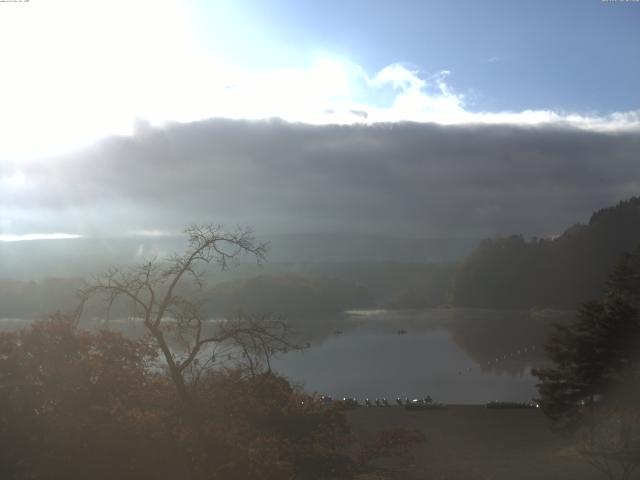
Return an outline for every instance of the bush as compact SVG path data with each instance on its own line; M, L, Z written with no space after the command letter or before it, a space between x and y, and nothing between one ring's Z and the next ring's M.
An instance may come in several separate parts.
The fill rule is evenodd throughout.
M193 377L189 385L197 402L192 412L185 412L171 380L158 361L156 351L143 340L130 340L117 333L106 331L91 333L77 329L70 320L58 316L22 331L0 334L0 444L0 478L11 480L24 479L172 479L178 478L271 479L349 478L366 471L366 464L373 458L416 441L412 436L387 436L384 445L358 448L352 440L344 413L337 407L326 406L319 399L294 390L286 380L272 373L248 376L236 369L207 371Z

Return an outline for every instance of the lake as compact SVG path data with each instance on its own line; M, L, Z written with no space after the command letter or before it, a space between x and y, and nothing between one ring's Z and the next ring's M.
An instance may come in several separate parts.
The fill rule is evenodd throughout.
M350 397L375 399L385 397L392 403L396 397L421 398L430 395L435 402L454 404L479 404L494 400L526 402L537 396L535 385L537 381L530 369L545 365L544 345L554 323L565 323L574 317L574 312L459 309L426 309L413 311L352 311L336 318L298 321L296 327L310 346L303 350L280 355L271 363L274 369L308 392L329 395L335 398ZM143 327L126 321L113 321L112 327L132 335L143 334ZM0 329L13 330L26 326L30 322L14 319L0 320Z
M280 356L273 364L275 370L302 386L306 391L329 395L335 398L350 397L375 399L385 397L391 402L397 397L422 398L429 394L436 402L460 404L478 404L493 400L526 402L537 396L535 385L538 380L531 375L531 368L546 364L543 346L554 322L564 323L574 315L570 312L544 312L538 315L520 311L464 310L432 309L406 312L378 311L348 312L341 329L312 342L310 348Z

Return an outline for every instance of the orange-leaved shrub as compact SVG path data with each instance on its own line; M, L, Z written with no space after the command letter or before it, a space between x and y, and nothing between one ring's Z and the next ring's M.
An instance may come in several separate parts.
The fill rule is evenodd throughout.
M153 348L143 339L131 340L111 331L86 332L61 316L56 316L17 332L0 333L0 478L8 480L36 479L151 480L200 479L251 480L352 478L367 471L367 464L376 457L414 443L416 436L386 434L371 445L361 445L351 436L344 412L337 406L326 406L318 399L295 390L286 380L270 372L250 376L237 369L213 369L194 377L189 385L196 400L188 413L175 392L175 387Z

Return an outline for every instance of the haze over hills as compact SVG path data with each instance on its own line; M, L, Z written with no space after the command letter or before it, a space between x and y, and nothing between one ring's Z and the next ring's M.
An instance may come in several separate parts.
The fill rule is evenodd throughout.
M270 242L269 260L273 262L359 262L382 261L411 262L424 262L429 263L458 261L468 255L479 244L480 238L404 238L376 235L354 234L331 234L327 233L315 234L302 233L298 234L272 235L265 238Z
M640 244L640 197L640 173L640 0L489 1L277 0L0 0L0 453L0 480L468 480L591 480L581 458L607 476L629 480L640 472L640 343L639 251L613 271L606 292L600 291L619 256Z
M248 258L224 272L214 266L207 271L212 301L206 304L207 316L225 316L241 310L252 312L266 310L292 318L325 316L350 308L377 307L410 301L413 306L434 306L443 303L454 263L470 252L478 240L470 239L409 239L367 235L327 234L285 234L259 237L271 246L263 266ZM129 267L150 258L161 259L184 249L184 238L175 236L94 239L90 238L12 242L0 242L0 317L39 318L58 310L71 310L77 300L75 293L82 281L113 267Z
M434 263L459 261L471 252L480 240L472 238L422 238L414 239L369 235L302 233L258 236L259 240L269 242L269 252L263 269L255 269L255 262L247 260L238 267L224 273L219 279L226 280L235 276L282 269L278 264L344 262L378 262L382 261ZM175 252L181 252L185 246L184 236L139 236L114 238L86 238L13 242L0 242L0 278L28 280L49 277L73 277L93 275L112 267L132 265L145 259L165 257ZM219 276L212 271L214 281Z
M516 235L483 240L472 252L473 239L407 239L364 235L296 234L266 237L272 248L264 267L247 260L224 272L214 267L208 270L209 292L214 300L205 307L211 316L225 316L242 309L254 312L266 310L299 318L323 316L351 308L422 308L452 304L461 307L506 308L554 307L573 308L599 294L612 267L623 253L633 250L640 242L640 197L634 197L615 206L596 211L587 224L576 224L554 239L529 239ZM163 258L184 248L183 237L165 237L39 241L0 243L2 288L0 317L37 317L56 310L73 308L73 293L82 280L112 267L126 267L150 258Z

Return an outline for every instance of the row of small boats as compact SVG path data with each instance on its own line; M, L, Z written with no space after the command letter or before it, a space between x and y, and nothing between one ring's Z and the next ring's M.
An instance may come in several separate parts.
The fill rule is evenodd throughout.
M399 397L395 398L395 403L388 401L386 397L372 399L365 398L360 401L354 397L343 397L342 402L347 406L352 408L365 407L389 407L395 405L403 407L410 410L413 409L419 409L442 408L443 404L434 403L430 396L425 396L427 397L410 399L407 397L403 398ZM333 401L330 397L321 397L325 403L329 403Z
M429 395L425 397L412 399L397 397L394 402L390 402L385 398L377 398L373 399L365 398L361 401L354 397L343 397L340 402L349 408L364 408L387 407L396 406L403 407L408 410L419 410L440 409L445 408L444 404L434 402ZM540 404L536 401L527 402L491 401L485 404L485 407L489 409L531 409L540 408ZM328 396L322 396L321 399L327 405L333 404L334 400Z

